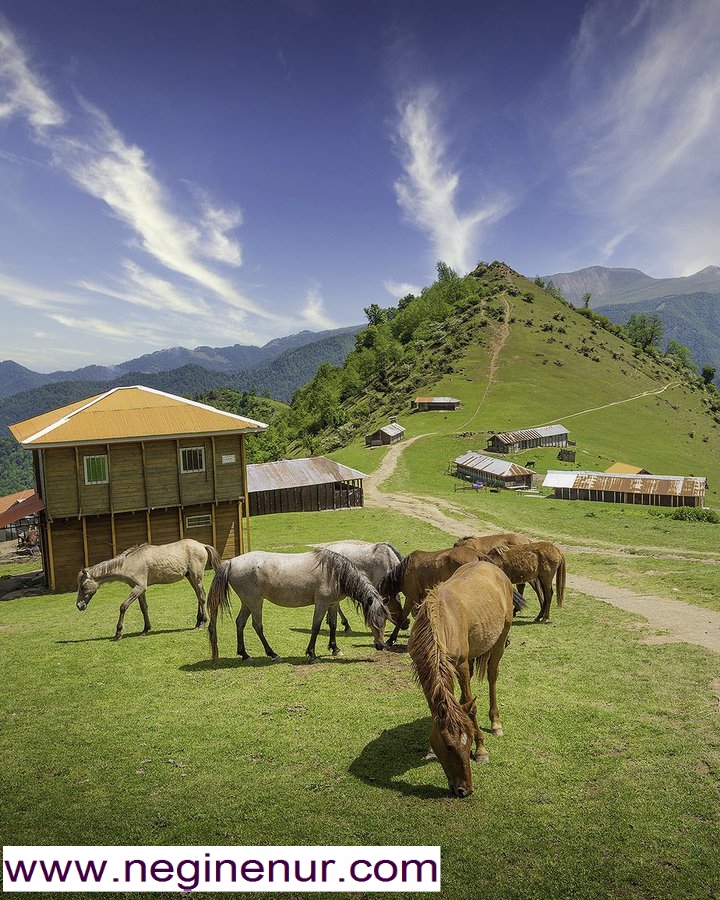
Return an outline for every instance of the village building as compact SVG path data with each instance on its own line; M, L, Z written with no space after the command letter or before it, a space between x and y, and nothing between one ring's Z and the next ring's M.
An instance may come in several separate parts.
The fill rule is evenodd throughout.
M563 426L559 424L509 432L493 433L489 438L487 450L494 453L511 454L538 447L568 447L568 430Z
M402 440L405 434L405 428L398 423L396 417L392 416L388 424L365 436L365 443L366 447L377 447L392 444Z
M323 457L286 460L248 465L247 472L250 516L284 512L302 512L363 507L363 480L366 475L354 469Z
M21 532L37 524L37 513L43 508L43 504L35 490L27 489L0 498L0 542L17 538Z
M688 506L702 508L708 481L703 477L638 474L612 474L596 472L549 470L543 482L543 487L553 488L556 499L583 500L671 507Z
M628 474L632 475L643 474L652 474L646 469L634 466L621 462L616 462L604 471L607 474Z
M461 404L460 400L450 397L418 397L411 401L411 408L421 411L448 410L456 410L460 408Z
M146 542L161 544L188 537L214 546L225 559L250 549L245 436L265 430L266 424L140 385L113 389L10 426L11 432L23 447L32 450L37 493L44 507L38 515L46 584L53 590L66 591L75 588L79 569L114 556L129 547Z
M469 451L454 460L456 476L472 482L473 484L498 485L508 488L531 488L533 473L528 469L515 463L486 456L475 452Z

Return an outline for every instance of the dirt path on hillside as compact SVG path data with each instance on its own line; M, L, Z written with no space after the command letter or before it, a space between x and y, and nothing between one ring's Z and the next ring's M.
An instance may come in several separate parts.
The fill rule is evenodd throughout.
M568 574L567 587L645 618L647 623L644 627L658 633L645 637L644 642L650 644L673 643L689 643L720 653L720 613L677 600L670 600L651 595L635 593L623 588L612 586L584 576ZM474 516L452 502L432 497L381 492L378 487L393 473L404 450L413 443L430 435L422 434L390 447L378 469L364 481L365 505L370 508L390 508L405 515L427 522L455 538L474 533L491 533L500 529L497 525ZM596 552L600 554L625 555L620 548L562 547L567 552ZM664 555L654 552L656 558Z
M681 382L670 382L660 389L652 390L648 390L634 396L595 407L587 409L574 413L563 415L556 419L554 419L550 422L542 423L539 427L556 423L563 419L563 420L606 409L615 406L620 405L648 397L661 394L671 387L682 383Z

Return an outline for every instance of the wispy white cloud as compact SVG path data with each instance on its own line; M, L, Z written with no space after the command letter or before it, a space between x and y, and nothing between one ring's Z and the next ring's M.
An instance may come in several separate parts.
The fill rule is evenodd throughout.
M716 216L719 183L716 165L720 150L720 23L715 0L686 0L681 4L641 3L595 3L587 8L573 49L572 64L575 110L558 135L570 166L569 183L582 209L608 224L601 246L612 255L631 234L634 252L648 261L665 259L664 269L686 267L691 253L694 265L716 261L720 242L720 219Z
M464 212L459 211L460 174L452 169L447 160L447 150L438 113L440 98L436 89L424 86L398 102L399 119L395 138L404 172L395 184L397 202L409 222L429 236L436 259L441 259L464 275L476 261L479 252L483 228L499 220L510 210L512 204L508 194L500 194Z
M305 304L302 311L302 317L305 322L320 330L327 330L339 327L336 323L331 320L324 312L324 301L320 291L320 285L314 285L307 290L305 300Z
M39 77L30 70L27 58L12 32L0 22L0 119L22 116L27 119L33 128L41 130L49 127L62 125L66 119L65 113L44 88Z
M382 283L389 294L397 299L401 299L410 294L417 296L421 293L422 287L417 285L412 284L405 282L399 282L391 280L386 280Z
M0 270L0 299L30 310L35 310L43 312L56 310L58 306L62 306L79 308L85 303L84 299L79 295L59 290L51 289L4 274Z
M131 325L122 325L105 320L83 316L73 316L62 313L50 313L49 317L54 321L72 330L94 335L113 340L128 341L133 340L152 343L146 334L138 333L137 324Z

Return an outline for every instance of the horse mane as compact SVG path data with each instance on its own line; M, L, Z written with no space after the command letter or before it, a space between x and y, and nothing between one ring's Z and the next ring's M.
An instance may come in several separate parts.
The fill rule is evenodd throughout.
M380 587L384 596L393 596L399 593L402 589L406 571L410 557L408 556L398 562L387 574L380 583Z
M131 546L116 556L108 560L102 561L85 569L90 578L102 578L110 574L116 573L122 566L127 557L136 552L148 546L147 542L141 544Z
M454 674L447 657L447 650L440 632L440 615L439 586L429 591L416 617L411 634L412 642L412 666L415 678L423 690L431 712L441 727L445 725L471 732L473 727L470 718L456 699L454 693Z
M403 559L403 554L392 544L388 542L383 542L379 545L388 547L395 556L400 563Z
M362 614L368 627L383 628L386 618L381 596L368 579L350 560L338 553L325 549L317 549L313 552L324 575L330 580L333 592L346 595L355 605L356 609Z

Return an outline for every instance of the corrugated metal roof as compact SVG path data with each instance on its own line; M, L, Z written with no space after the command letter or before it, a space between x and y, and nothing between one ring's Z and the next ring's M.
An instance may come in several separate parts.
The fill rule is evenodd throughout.
M283 460L259 464L247 465L248 492L252 493L312 485L359 480L368 477L364 473L323 457Z
M608 474L649 474L645 469L620 462L616 462L604 471Z
M400 434L404 434L405 428L397 423L391 423L379 429L380 432L387 435L391 437L396 436Z
M32 496L36 492L32 489L29 489L14 493L1 497L0 498L0 515L8 509Z
M668 495L703 497L708 483L704 477L686 476L627 474L612 474L582 471L575 472L550 470L543 482L543 487L558 488L571 488L579 490L592 490L625 493Z
M4 527L26 517L31 516L45 508L44 502L35 491L21 492L29 495L17 501L0 512L0 527Z
M117 388L10 426L12 433L22 445L33 448L84 443L95 443L223 433L252 433L264 430L268 426L263 423L143 386Z
M414 399L416 403L429 403L433 402L438 403L457 403L461 402L456 398L448 397L418 397Z
M471 451L453 460L458 465L464 466L480 472L486 472L490 474L503 477L532 475L533 474L530 470L515 463L490 457Z
M491 436L496 437L503 443L509 444L559 435L567 435L568 431L563 425L553 425L509 432L496 433Z

